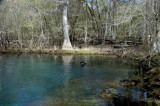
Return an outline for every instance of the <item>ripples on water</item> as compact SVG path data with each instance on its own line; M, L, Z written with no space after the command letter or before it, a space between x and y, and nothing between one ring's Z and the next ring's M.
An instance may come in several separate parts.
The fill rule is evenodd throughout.
M65 56L59 55L0 55L0 105L5 106L17 106L26 105L31 106L31 105L35 106L44 105L57 105L61 106L68 105L102 105L102 106L106 105L106 100L101 97L100 93L107 85L109 83L126 78L128 78L128 71L139 70L134 66L129 63L130 62L125 61L120 58L102 56L78 55L63 55ZM81 68L80 62L84 61L88 64ZM71 61L75 61L73 64L68 63ZM135 94L133 90L133 96Z

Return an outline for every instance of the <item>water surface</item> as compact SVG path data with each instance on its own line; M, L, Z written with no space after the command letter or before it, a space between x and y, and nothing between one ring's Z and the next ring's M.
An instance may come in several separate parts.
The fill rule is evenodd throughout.
M134 66L130 63L120 58L102 56L80 55L0 55L0 105L5 106L14 106L31 105L35 106L44 105L74 105L99 105L103 106L106 105L106 100L100 96L100 92L106 87L108 82L114 86L114 81L118 81L122 79L128 78L128 73L131 71L138 70L138 68ZM84 61L88 64L82 68L79 62ZM68 63L71 61L75 62L72 64Z

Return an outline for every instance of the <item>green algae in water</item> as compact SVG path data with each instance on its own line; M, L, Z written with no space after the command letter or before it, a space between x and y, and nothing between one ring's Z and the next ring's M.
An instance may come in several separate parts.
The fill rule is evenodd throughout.
M14 106L29 105L58 105L62 106L67 105L106 105L105 99L101 97L100 92L107 86L116 86L115 84L111 84L107 85L107 82L116 82L123 79L128 78L128 72L132 71L136 71L139 69L128 62L123 60L120 58L102 56L90 55L36 55L32 55L0 55L0 105L6 106L11 106L16 105ZM83 61L87 63L87 65L81 68L80 62ZM74 63L70 65L70 61L73 61Z

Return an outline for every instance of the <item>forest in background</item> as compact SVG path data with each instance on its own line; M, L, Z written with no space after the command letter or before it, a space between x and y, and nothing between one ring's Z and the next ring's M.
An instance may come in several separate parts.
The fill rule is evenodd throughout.
M1 0L0 9L0 46L1 50L12 49L23 49L27 48L32 50L33 49L42 49L46 48L50 49L61 48L65 50L69 50L81 44L88 45L102 45L104 46L110 42L119 44L126 40L129 36L132 40L142 39L142 44L146 44L150 43L152 49L154 45L154 50L160 50L160 0Z

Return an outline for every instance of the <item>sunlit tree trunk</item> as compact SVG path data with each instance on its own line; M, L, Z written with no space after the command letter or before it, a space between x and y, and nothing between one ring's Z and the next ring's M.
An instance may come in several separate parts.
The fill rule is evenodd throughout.
M68 0L65 0L64 4L63 2L63 26L64 38L64 42L62 46L62 50L72 50L72 46L69 38L69 28L67 14L67 10Z
M87 42L87 33L88 35L87 29L88 31L87 22L88 24L87 19L87 3L86 1L86 5L85 18L85 45Z
M156 7L157 9L157 13L156 11L157 15L156 19L157 17L157 37L158 41L157 39L158 47L158 52L160 52L160 1L158 0L157 1Z
M153 41L153 45L154 51L159 52L160 52L160 13L159 15L160 11L160 1L158 0L153 0L152 4L153 2L153 9L152 10L154 14L155 20L155 25L156 23L155 27L156 31L155 29L156 33L155 38L156 38L154 42Z
M158 52L160 52L160 24L159 22L158 29L157 37L158 41L157 40L158 47Z

